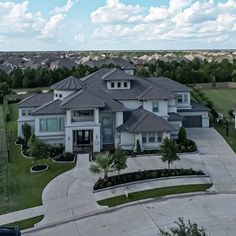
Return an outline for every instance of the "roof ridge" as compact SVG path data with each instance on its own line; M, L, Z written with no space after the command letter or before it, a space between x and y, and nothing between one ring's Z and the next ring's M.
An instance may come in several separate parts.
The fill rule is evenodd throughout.
M59 99L55 99L57 100L52 100L34 109L33 113L36 112L41 109L46 107L51 104L57 101L59 101Z
M104 79L115 72L116 70L117 72L117 68L114 68L112 69L104 75L103 74L102 79Z
M138 96L138 99L142 98L142 97L154 87L150 86L142 93L142 94Z

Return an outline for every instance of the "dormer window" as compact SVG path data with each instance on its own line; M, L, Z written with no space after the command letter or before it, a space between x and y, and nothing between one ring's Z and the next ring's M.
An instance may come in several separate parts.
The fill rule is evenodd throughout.
M121 83L119 81L117 84L118 89L119 88L121 87Z
M127 88L128 85L127 82L124 82L124 88Z
M113 90L121 89L119 90L126 89L130 89L131 85L131 82L129 81L107 81L107 88L110 89L115 89Z
M113 82L111 82L111 88L114 88L115 87L115 83Z
M59 98L62 98L62 94L59 94Z

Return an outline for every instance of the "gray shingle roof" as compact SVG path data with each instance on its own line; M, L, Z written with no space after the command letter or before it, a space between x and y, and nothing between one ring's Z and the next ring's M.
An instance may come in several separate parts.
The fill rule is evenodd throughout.
M62 114L66 114L66 111L60 107L62 101L58 99L59 100L53 100L33 110L32 114L35 115L51 115Z
M191 101L192 109L178 109L178 112L191 112L206 111L210 111L210 109L204 105L196 102L192 100Z
M133 133L148 132L157 132L170 131L174 130L170 123L166 120L150 112L145 110L141 107L134 111L133 111L129 119L125 122L121 126L117 127L117 131L120 132L129 132Z
M77 78L73 76L70 76L64 79L65 80L60 81L50 87L55 90L59 90L70 91L70 90L74 91L78 90L82 88L81 84L82 84L80 80Z
M147 80L152 83L157 85L170 91L177 92L188 92L192 90L186 86L175 81L165 77L152 77L150 78L144 78Z
M49 102L49 101L53 100L53 96L54 97L53 93L43 93L41 94L35 94L29 97L28 97L20 102L18 103L18 107L21 108L25 108L29 107L29 108L41 106L42 105Z
M91 94L86 91L86 89L82 89L77 92L73 93L74 94L68 96L62 101L61 106L63 108L98 108L105 107L105 103L99 97L97 98L95 97Z
M185 118L173 112L171 113L167 113L169 114L168 121L183 121L184 119Z
M125 81L123 80L127 81L134 80L134 76L132 76L121 70L116 68L112 68L114 69L111 69L106 73L102 76L102 79L106 81Z

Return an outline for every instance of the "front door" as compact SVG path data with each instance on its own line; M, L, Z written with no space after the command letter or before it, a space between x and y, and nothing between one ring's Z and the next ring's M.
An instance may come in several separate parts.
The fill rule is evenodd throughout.
M77 144L80 145L90 145L92 142L92 131L90 130L81 130L77 131Z

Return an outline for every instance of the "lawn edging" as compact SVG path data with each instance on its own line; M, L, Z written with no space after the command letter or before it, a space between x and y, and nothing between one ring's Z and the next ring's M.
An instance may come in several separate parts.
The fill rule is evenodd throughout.
M128 203L133 202L140 201L157 198L159 198L175 195L173 196L178 196L182 194L196 193L199 192L207 193L207 190L211 188L213 186L212 183L204 183L206 184L200 183L202 184L197 184L179 185L168 187L156 188L130 193L126 196L125 194L99 200L98 199L97 203L102 206L114 207Z
M125 187L133 185L146 183L158 181L164 180L168 180L185 179L202 178L210 178L210 176L205 174L206 175L198 175L180 176L176 176L164 177L149 179L137 181L121 184L113 186L100 189L96 190L93 190L93 193L97 193L102 192L109 190L116 189L121 187Z

